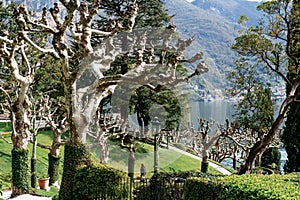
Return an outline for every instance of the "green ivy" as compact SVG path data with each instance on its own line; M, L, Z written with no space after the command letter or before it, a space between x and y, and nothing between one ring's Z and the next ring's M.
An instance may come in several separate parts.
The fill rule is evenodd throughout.
M126 180L126 173L123 173L111 168L109 168L103 165L94 163L89 165L79 168L76 173L74 178L73 195L74 199L83 199L87 200L98 199L117 200L122 199L127 199L128 195L128 189L125 184L122 183Z
M209 162L201 162L201 172L206 173L208 172Z
M59 199L68 200L74 200L73 196L72 198L72 193L74 181L74 177L76 173L77 167L87 165L91 162L90 158L90 154L84 144L76 144L66 143L65 145L64 160L64 168L63 172L62 181L63 183L59 192Z
M51 185L57 181L58 181L59 175L60 158L61 157L57 157L53 156L50 152L48 155L49 162L48 160L49 163L48 174L50 177L49 184Z
M13 186L18 188L18 193L22 194L29 193L29 163L28 156L29 152L28 149L21 149L15 148L13 149L12 150L12 182Z

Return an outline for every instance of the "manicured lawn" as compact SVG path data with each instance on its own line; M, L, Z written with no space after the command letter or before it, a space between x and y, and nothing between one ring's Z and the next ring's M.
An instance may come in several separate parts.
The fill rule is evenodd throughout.
M199 171L201 167L200 161L166 148L158 148L158 161L159 171L167 172L194 171ZM146 143L136 142L135 165L135 175L139 177L140 167L143 162L146 167L147 177L151 177L153 173L153 160L154 155L153 146ZM10 189L11 185L10 181L11 177L11 154L12 144L7 143L2 139L0 139L0 161L1 165L0 170L0 179L3 183L3 190ZM119 147L120 146L110 141L109 152L109 161L108 165L114 168L127 172L128 151ZM48 157L49 150L43 149L37 146L37 177L47 173ZM48 131L41 131L38 136L38 142L45 145L50 145L52 138L52 131L46 130ZM0 123L0 128L2 135L6 140L11 141L10 136L10 126L5 123ZM50 192L41 190L37 190L37 194L52 196L56 194L58 190L52 187ZM99 149L95 148L93 154L95 159L99 159ZM210 167L209 169L209 173L219 174L219 172ZM32 144L29 144L29 151L30 149L29 159L31 158ZM63 164L63 158L61 161L60 174L62 174ZM63 157L63 148L62 146L61 151L62 159Z
M10 144L6 142L2 139L0 139L0 161L1 165L0 170L0 180L2 180L3 184L3 189L9 189L11 186L10 180L11 178L11 156L12 144ZM49 150L40 148L41 147L37 147L37 175L38 177L44 175L42 174L47 174L48 162L48 156ZM39 133L38 138L38 142L45 145L50 145L51 143L52 135L52 131L43 131ZM2 136L8 141L10 142L11 140L10 136L10 132L7 132L8 131L10 131L10 128L6 128L6 130L6 134L2 132ZM29 144L29 159L31 159L32 151L32 144ZM62 173L63 159L61 162L61 166L60 170L62 175ZM0 123L0 127L3 127L4 123ZM63 154L63 148L62 146L61 150L62 156ZM1 131L4 128L0 128Z
M2 139L0 139L0 166L1 164L0 171L0 180L1 180L3 185L3 189L11 187L10 183L11 175L11 153L12 145L7 143ZM3 134L2 136L6 139L10 141L10 134Z
M200 161L185 155L183 155L175 151L164 148L158 148L158 170L165 172L171 172L176 171L174 172L187 171L200 171L201 167ZM135 173L138 177L140 172L140 167L142 163L145 165L148 177L152 175L153 173L154 157L154 153L153 146L145 143L136 142L135 163ZM122 171L127 172L128 154L129 154L127 150L122 149L117 145L112 144L111 142L110 146L109 161L108 165L114 168L118 169ZM219 174L221 173L213 168L209 167L209 173ZM93 153L96 159L100 158L99 157L99 150L94 149Z

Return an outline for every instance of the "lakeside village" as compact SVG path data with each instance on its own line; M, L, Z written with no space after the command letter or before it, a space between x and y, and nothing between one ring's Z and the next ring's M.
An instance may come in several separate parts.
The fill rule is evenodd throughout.
M235 102L242 97L236 96L232 97L226 96L224 96L222 91L220 89L216 89L212 92L208 91L204 89L199 89L197 85L193 86L193 88L195 93L191 98L192 101L202 101L207 102L220 101ZM286 96L286 89L284 86L280 85L276 85L271 88L273 96L272 95L273 100L277 101L278 102L282 101Z

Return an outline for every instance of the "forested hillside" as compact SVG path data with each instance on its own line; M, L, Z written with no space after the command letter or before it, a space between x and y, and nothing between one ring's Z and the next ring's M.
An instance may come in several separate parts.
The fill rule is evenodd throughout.
M195 82L202 88L204 87L212 93L214 88L225 89L226 85L226 79L225 81L226 74L231 68L233 66L234 54L231 50L230 47L234 40L240 27L238 23L237 24L240 15L245 14L251 18L248 23L252 25L257 23L257 20L262 14L256 10L256 6L260 3L256 2L251 2L244 0L196 0L191 3L184 0L165 0L166 6L170 13L175 15L173 19L173 23L176 24L183 37L189 37L195 35L195 41L193 44L193 49L202 49L205 53L206 58L207 56L210 71L197 79Z

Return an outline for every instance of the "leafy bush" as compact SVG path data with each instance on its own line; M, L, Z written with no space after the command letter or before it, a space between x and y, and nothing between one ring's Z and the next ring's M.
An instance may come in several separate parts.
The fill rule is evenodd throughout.
M187 147L186 152L196 155L198 154L193 150L193 149L188 148Z
M279 148L272 147L270 148L269 148L262 154L261 161L261 166L263 167L275 169L280 170L280 165L281 155L279 150L277 149Z
M233 200L240 199L244 199L259 200L263 199L274 200L295 200L300 199L300 192L299 188L300 178L300 173L293 173L295 174L281 175L272 175L268 176L252 174L248 175L235 175L220 177L213 179L208 177L206 178L192 178L188 179L185 185L184 190L184 199L192 200L205 199Z
M126 174L107 167L103 165L93 163L93 164L88 165L77 170L74 179L73 195L75 199L83 199L87 200L96 199L118 200L123 198L128 197L128 189L125 184L122 183L126 176Z
M284 175L260 176L262 175L246 175L240 176L235 175L224 178L224 183L222 186L222 193L221 198L224 199L257 199L281 200L290 199L299 199L300 197L299 183L294 182L290 181L290 178L286 179Z
M217 199L218 195L219 187L215 180L216 180L216 178L207 176L208 177L197 177L189 178L186 182L184 188L184 199L187 200L213 200Z
M151 178L149 183L141 185L141 186L134 191L135 197L134 199L139 200L172 200L176 199L177 200L184 199L184 193L186 190L184 189L186 184L186 180L190 177L196 177L194 176L206 178L209 177L212 179L214 179L219 176L213 175L204 174L200 172L176 172L174 173L160 173L156 174ZM190 192L189 190L188 193ZM198 198L193 198L196 199Z

